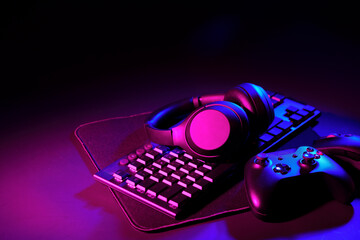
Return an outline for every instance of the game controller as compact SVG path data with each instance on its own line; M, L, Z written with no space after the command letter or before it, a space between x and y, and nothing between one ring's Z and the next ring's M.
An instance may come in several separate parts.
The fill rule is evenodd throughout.
M352 165L356 169L360 170L360 136L355 135L351 134L339 134L335 133L314 141L313 146L324 153L332 157L339 159Z
M270 153L261 153L250 159L245 166L245 185L248 200L253 213L259 218L266 221L283 221L298 217L318 207L331 199L334 199L342 203L347 204L353 200L355 188L353 181L346 171L337 163L321 151L312 147L303 146L296 149L292 149Z

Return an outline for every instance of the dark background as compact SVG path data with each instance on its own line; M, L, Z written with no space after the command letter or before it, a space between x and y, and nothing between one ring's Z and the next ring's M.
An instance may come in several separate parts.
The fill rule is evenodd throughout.
M108 190L93 179L70 137L78 125L96 120L150 111L177 99L209 93L222 92L242 82L252 82L314 106L323 112L318 125L312 129L321 136L336 131L359 133L360 109L359 78L360 48L359 17L358 8L346 2L332 3L325 1L257 2L233 4L206 3L138 3L99 1L95 3L74 1L12 1L4 2L0 6L1 27L0 56L0 170L0 239L7 239L155 239L203 239L207 237L260 239L282 236L295 239L327 238L338 239L348 237L359 238L359 198L353 202L354 208L334 202L318 211L299 220L276 225L259 221L250 212L161 234L144 234L134 230ZM309 139L298 138L300 144L305 144Z
M356 107L360 99L359 88L360 39L359 28L359 15L356 8L348 3L310 2L259 2L233 5L229 4L207 3L197 5L181 3L172 4L156 3L76 2L57 1L43 2L13 2L2 7L1 56L1 105L6 126L16 124L19 118L41 118L42 114L56 113L62 109L81 108L97 108L106 106L111 102L119 104L120 114L122 106L132 104L132 113L153 109L177 98L218 91L224 91L239 83L246 81L257 83L268 89L279 91L329 112L334 111L347 117L360 119L360 108ZM146 106L149 98L162 99L156 106Z

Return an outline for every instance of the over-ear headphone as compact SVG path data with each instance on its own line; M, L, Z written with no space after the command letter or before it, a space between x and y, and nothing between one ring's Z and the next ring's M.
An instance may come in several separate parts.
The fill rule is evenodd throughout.
M254 138L265 132L274 119L274 109L271 101L264 89L259 86L249 83L243 83L222 94L207 95L179 101L164 107L153 113L149 118L145 124L145 128L151 141L163 145L174 146L178 146L182 148L191 155L195 155L201 159L211 161L228 155L237 150L248 141L249 138Z

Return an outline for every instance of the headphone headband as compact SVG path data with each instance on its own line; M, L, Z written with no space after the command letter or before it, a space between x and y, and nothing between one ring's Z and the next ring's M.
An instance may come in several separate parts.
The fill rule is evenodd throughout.
M213 102L220 101L224 101L224 94L210 94L201 96L193 97L189 99L184 99L165 106L157 111L151 114L145 125L145 127L150 138L155 142L159 144L166 145L173 145L172 128L173 126L178 124L188 116L194 110L199 107Z

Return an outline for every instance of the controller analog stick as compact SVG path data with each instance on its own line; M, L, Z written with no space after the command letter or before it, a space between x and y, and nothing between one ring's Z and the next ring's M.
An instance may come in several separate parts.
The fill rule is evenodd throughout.
M304 152L303 155L303 160L302 158L301 163L306 165L308 166L312 166L316 163L314 159L315 159L315 154L313 154L309 152Z
M255 159L255 163L262 166L267 166L269 164L268 155L265 153L260 153L256 155Z

